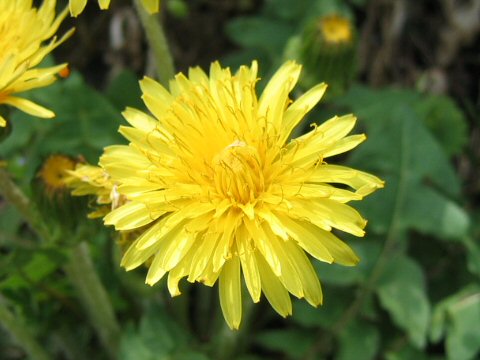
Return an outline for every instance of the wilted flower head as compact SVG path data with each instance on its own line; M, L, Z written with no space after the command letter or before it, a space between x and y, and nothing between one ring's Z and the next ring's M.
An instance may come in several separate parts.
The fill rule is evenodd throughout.
M72 195L79 196L93 195L96 203L93 205L94 211L88 214L88 218L94 218L103 217L112 210L121 205L126 200L117 192L117 185L112 182L109 175L100 167L82 163L78 163L74 170L68 171L68 175L64 181L71 190Z
M37 116L47 118L53 117L54 113L28 100L14 96L15 94L32 89L49 85L56 80L56 74L66 67L66 64L45 68L37 68L38 64L55 48L64 41L72 34L73 29L66 33L60 40L54 35L68 11L67 8L56 17L55 12L56 0L45 0L39 9L32 7L32 0L9 0L0 2L0 103L16 107L25 112ZM4 118L0 116L0 127L6 126L6 122Z
M227 324L238 329L242 315L241 276L253 301L258 303L262 292L277 312L284 316L291 314L292 308L289 292L315 306L323 302L320 283L307 254L327 263L336 262L347 266L357 264L358 258L351 249L331 232L333 228L363 237L366 221L347 203L362 198L383 186L383 182L373 175L346 167L327 163L326 158L351 150L365 139L364 135L348 135L357 121L353 115L332 118L300 137L289 141L292 131L318 102L326 90L326 84L318 84L293 102L288 98L300 75L301 65L288 61L274 74L259 99L256 93L257 63L253 62L251 67L242 66L235 75L215 62L211 66L209 76L198 68L190 69L188 77L178 74L170 84L170 91L148 77L141 81L144 102L153 115L129 108L123 114L132 127L122 126L119 130L131 143L107 148L99 161L128 202L106 215L104 221L120 231L142 228L142 234L128 247L121 264L129 271L150 260L146 282L152 286L168 273L168 287L172 296L179 295L178 281L185 277L191 282L199 281L210 287L219 279L220 302Z
M69 0L69 5L71 16L77 17L84 9L87 3L87 0ZM160 0L142 0L142 3L145 9L150 13L154 13L159 11ZM110 4L110 0L98 0L99 7L103 10L108 9Z

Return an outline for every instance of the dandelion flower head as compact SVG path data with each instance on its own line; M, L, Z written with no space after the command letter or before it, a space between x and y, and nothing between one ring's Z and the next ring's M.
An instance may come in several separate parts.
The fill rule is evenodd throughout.
M99 161L126 200L125 204L110 212L104 219L106 224L114 225L119 232L142 228L141 233L124 254L121 265L129 271L145 263L149 266L146 282L152 286L168 273L168 288L172 296L180 295L179 282L182 278L212 286L218 281L221 309L230 328L239 328L242 315L242 278L253 301L258 303L263 293L274 309L284 317L292 313L292 306L289 293L316 306L322 303L322 293L319 280L307 254L323 262L355 265L359 260L352 250L331 232L333 228L363 237L366 221L347 202L360 199L383 186L383 182L373 175L346 167L328 164L326 159L354 148L365 139L364 135L348 135L357 121L353 115L332 118L300 137L289 141L292 131L318 102L326 90L326 84L317 85L292 102L289 95L299 78L301 66L289 60L270 79L259 99L256 93L257 63L242 67L234 74L216 62L211 65L209 76L198 68L189 69L188 77L180 73L171 81L169 91L149 77L140 81L144 101L152 115L130 108L123 114L131 126L121 126L120 131L131 143L107 148ZM341 189L334 184L344 184Z
M39 8L32 7L32 0L11 0L7 1L0 1L0 104L10 105L32 115L47 118L53 117L54 113L26 99L15 96L15 94L32 89L49 85L56 80L56 74L66 67L66 64L44 68L36 68L39 64L51 51L68 38L72 34L73 30L68 31L62 38L58 39L55 34L60 24L67 14L67 9L56 16L55 12L56 0L44 0ZM6 120L0 116L0 127L6 126Z

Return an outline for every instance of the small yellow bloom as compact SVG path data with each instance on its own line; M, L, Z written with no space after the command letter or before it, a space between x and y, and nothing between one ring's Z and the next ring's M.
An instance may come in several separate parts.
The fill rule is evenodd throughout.
M319 22L319 26L322 37L324 41L330 44L342 44L351 43L353 36L353 29L350 20L344 17L337 15L329 15L321 18Z
M69 0L69 5L71 16L76 17L83 11L87 3L87 0ZM159 11L160 0L142 0L142 3L145 9L150 13L154 13ZM103 10L108 9L110 4L110 0L98 0L99 7Z
M347 167L327 163L326 159L354 148L365 139L364 135L348 135L357 121L353 115L335 117L313 128L310 132L290 141L292 131L319 101L326 90L326 84L316 85L292 103L289 95L299 78L301 66L289 60L276 72L258 99L256 93L257 63L253 62L251 67L242 66L234 76L217 62L212 63L209 76L198 68L191 68L187 77L179 73L170 84L169 91L150 78L141 80L144 101L152 115L128 107L123 114L132 127L121 126L120 131L131 144L107 147L99 163L118 185L118 191L127 201L104 218L105 223L114 225L117 231L143 230L125 253L121 263L128 271L150 261L146 282L152 286L168 273L168 287L172 296L180 294L178 283L185 276L189 282L199 281L210 287L219 280L220 303L225 318L230 328L239 328L242 315L241 276L252 299L259 302L262 292L275 310L284 317L292 313L292 306L289 293L316 306L322 303L322 293L319 280L307 254L321 261L351 266L357 264L359 260L352 250L332 233L333 228L363 237L366 222L356 210L347 204L360 199L383 186L383 182L373 175Z
M56 80L56 74L66 67L66 64L45 68L37 68L38 64L55 48L64 41L73 33L73 29L67 32L60 40L54 35L61 22L67 14L67 8L57 16L55 16L56 0L45 0L40 8L33 8L31 0L10 0L8 1L0 1L0 104L10 105L32 115L45 118L50 118L54 116L53 112L25 99L14 96L14 94L49 85ZM4 127L7 121L0 115L0 127Z
M37 175L38 178L43 185L47 196L51 198L57 193L65 191L67 188L66 179L68 176L67 172L75 169L76 161L68 156L58 154L49 156L44 162Z

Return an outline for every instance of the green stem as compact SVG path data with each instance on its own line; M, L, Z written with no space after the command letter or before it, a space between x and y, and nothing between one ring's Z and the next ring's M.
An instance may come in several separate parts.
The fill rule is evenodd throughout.
M145 31L148 43L154 55L157 73L160 83L167 88L169 80L173 78L175 74L174 63L165 34L158 15L151 15L146 12L140 0L133 0L141 22Z
M219 309L220 316L222 324L220 330L214 339L213 344L214 354L213 359L233 359L240 354L239 348L241 348L249 337L250 333L250 327L252 318L252 314L254 305L251 299L244 292L243 297L243 307L242 324L238 330L231 330L226 323Z
M99 336L100 340L112 359L116 359L120 329L107 293L98 276L91 258L87 242L82 242L74 248L72 255L68 264L66 265L65 270L76 290L86 310L92 324Z
M25 350L29 355L30 358L38 360L50 360L51 358L44 350L41 346L32 335L29 330L27 326L12 314L7 307L4 300L0 294L0 322L5 328L18 342Z
M12 181L10 176L5 170L0 168L0 195L4 197L6 201L15 206L29 226L33 230L45 241L50 241L52 237L46 226L42 220L42 217L35 206L30 201L16 184Z

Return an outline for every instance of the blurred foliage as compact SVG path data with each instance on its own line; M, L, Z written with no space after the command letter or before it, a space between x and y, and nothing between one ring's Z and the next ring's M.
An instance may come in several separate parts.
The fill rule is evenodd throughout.
M214 290L186 286L180 299L169 299L163 281L152 289L143 284L142 270L127 274L119 266L119 251L110 231L98 222L84 220L83 215L75 215L81 226L70 234L71 239L41 240L24 221L17 210L0 199L0 302L7 304L18 321L26 324L54 358L77 359L104 359L109 358L84 311L75 289L65 275L73 244L82 239L89 242L95 266L108 292L121 325L118 358L126 360L174 359L181 360L232 359L338 359L342 360L473 359L480 357L480 216L477 193L471 198L465 196L465 178L459 170L459 163L473 150L469 148L469 123L461 103L447 95L432 95L409 88L392 87L375 89L359 79L344 94L327 100L309 115L309 122L322 122L332 115L350 111L358 117L358 132L365 132L369 139L348 157L337 160L375 174L386 181L386 187L360 203L354 204L369 221L366 238L344 237L362 258L359 266L352 268L313 262L323 285L325 304L316 309L301 301L294 301L293 317L283 320L264 301L251 307L239 332L225 330ZM124 69L100 89L93 89L78 71L48 87L31 92L28 96L58 114L53 120L38 120L16 110L11 113L12 134L0 144L0 159L27 194L31 193L30 185L42 160L52 153L62 153L94 163L104 147L125 141L117 133L118 126L123 123L121 112L126 106L143 107L136 74ZM225 30L226 35L238 48L224 56L224 63L235 67L258 58L264 78L291 53L291 43L299 39L312 19L334 13L342 14L363 26L356 18L365 11L366 0L265 0L250 13L230 18ZM0 357L12 360L26 358L20 343L0 328ZM188 1L168 0L168 15L189 20L191 5ZM306 131L309 124L305 123L298 131Z

